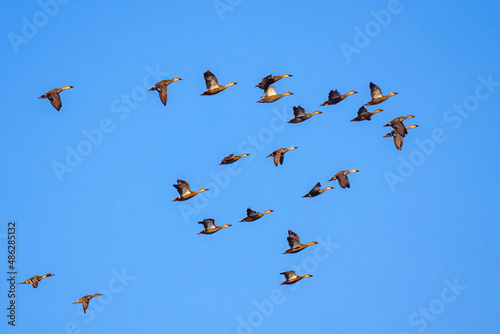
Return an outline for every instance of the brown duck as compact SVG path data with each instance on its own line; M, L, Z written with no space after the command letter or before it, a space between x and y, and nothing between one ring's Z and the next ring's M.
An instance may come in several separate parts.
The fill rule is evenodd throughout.
M94 297L100 296L103 294L97 293L93 295L87 295L80 298L80 299L73 303L74 304L78 303L82 303L83 308L84 312L85 313L86 313L89 303L90 299L91 299Z
M65 90L72 88L74 88L74 86L67 85L67 86L60 88L56 88L49 91L43 95L38 98L40 99L47 98L55 109L58 111L62 108L62 104L59 93Z
M160 81L153 86L149 91L154 91L154 90L158 91L161 102L166 106L167 100L167 87L170 83L182 80L184 79L180 78L177 77L170 80L164 80Z
M393 137L395 146L396 146L397 150L401 150L402 149L404 137L400 135L394 130L392 130L392 131L384 136L385 137ZM404 127L407 129L409 129L419 127L419 125L412 124L412 125Z
M380 88L376 85L372 83L370 83L370 87L371 93L372 98L370 102L366 103L366 105L375 105L380 103L386 100L390 97L399 93L393 92L392 92L385 96L383 96L383 95Z
M245 157L249 155L248 153L243 153L242 155L238 155L236 156L233 154L231 154L227 156L221 161L220 165L229 164L231 164L239 160L240 158Z
M238 83L236 82L230 82L226 85L220 86L216 77L216 76L209 71L208 71L204 73L204 76L207 89L208 90L201 94L202 95L214 95L224 90L229 87L234 85Z
M376 110L372 112L368 112L366 108L363 105L358 111L358 116L350 121L361 121L366 120L370 121L373 114L383 111L383 109L376 109Z
M354 169L350 170L347 170L341 171L334 175L329 181L337 180L338 181L340 186L345 189L346 188L350 188L350 183L347 176L348 174L356 172L360 172L358 171L360 170Z
M285 74L280 76L274 76L271 74L265 77L264 77L260 83L255 86L262 89L265 91L271 85L281 79L293 76L294 75L289 74Z
M204 230L198 233L198 235L205 234L210 235L208 234L212 234L218 231L223 228L226 228L232 226L231 224L225 224L220 226L216 226L215 224L215 220L213 219L204 219L203 221L199 222L199 224L203 224L204 228Z
M394 119L390 122L383 126L386 127L392 127L397 134L402 137L404 137L407 133L407 128L404 126L403 121L407 119L413 118L416 117L412 115L408 115L406 116L398 117Z
M321 185L319 181L307 194L302 197L314 197L319 195L325 191L327 190L334 189L333 187L329 186L323 189L321 189Z
M202 188L197 191L192 192L190 189L190 186L188 182L178 179L177 182L178 184L173 185L177 190L179 192L179 196L175 199L172 201L184 201L189 199L202 192L209 190L210 189Z
M273 157L274 163L277 167L278 165L278 163L282 165L284 160L284 154L289 151L297 148L298 147L292 146L288 148L281 148L276 150L266 157Z
M34 287L32 288L37 288L38 286L39 281L47 277L56 276L48 272L48 274L41 276L34 276L22 282L18 283L19 284L30 284Z
M294 116L296 116L287 123L299 123L304 121L317 114L323 113L322 112L317 110L312 112L313 113L306 113L304 109L299 105L298 107L294 106L293 108Z
M294 94L288 91L282 94L277 94L275 91L274 86L269 86L265 91L264 95L262 99L257 102L262 103L269 103L274 102L285 96L292 95Z
M243 218L240 222L249 222L254 221L259 219L263 216L269 213L274 212L274 210L271 210L269 209L261 213L251 210L253 209L248 208L247 211L247 217Z
M284 285L293 284L299 281L304 278L313 277L313 275L307 274L303 276L298 276L294 273L296 272L292 270L293 271L288 271L280 273L280 274L285 276L285 281L279 285Z
M344 94L341 94L337 91L339 90L332 90L329 92L328 99L328 100L321 104L321 106L332 105L337 104L348 96L359 92L352 90L351 90Z
M312 241L306 244L302 244L301 245L299 236L295 233L293 231L289 230L288 232L289 236L287 238L288 244L289 242L290 249L286 250L283 254L287 254L300 252L301 251L309 246L316 244L318 243L314 241Z

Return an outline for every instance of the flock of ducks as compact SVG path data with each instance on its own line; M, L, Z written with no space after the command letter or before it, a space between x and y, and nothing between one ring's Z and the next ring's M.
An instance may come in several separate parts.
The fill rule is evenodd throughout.
M263 103L271 103L294 93L286 91L282 94L276 93L275 88L272 84L284 78L292 77L291 73L278 76L268 75L256 86L264 91L264 96L256 102ZM402 122L415 116L410 115L395 118L383 127L391 127L392 131L383 137L393 137L395 145L398 150L402 150L403 139L408 133L408 129L415 128L419 126L414 124L406 127ZM221 86L213 73L207 70L204 74L207 90L200 95L215 95L238 83L232 82ZM179 196L172 201L185 201L210 189L202 188L193 192L188 182L178 179L176 184L172 185L177 189ZM301 244L299 236L289 229L287 240L290 248L282 254L291 254L299 252L318 242L312 241L306 244ZM69 85L61 88L53 89L39 97L48 99L54 108L59 111L63 105L59 93L74 87ZM392 92L384 96L381 90L377 85L370 83L371 99L365 106L370 106L379 104L398 93ZM167 102L167 85L184 79L176 77L172 79L159 81L148 91L158 91L161 102L166 106ZM215 233L224 228L231 227L231 223L217 226L214 219L205 219L199 223L205 228L197 234L209 235ZM300 105L293 107L294 118L287 123L300 123L322 112L318 110L308 113ZM349 96L359 92L351 90L342 95L337 90L331 90L328 95L328 100L321 104L321 106L335 105ZM348 174L360 171L356 169L338 171L329 181L337 181L341 188L350 188ZM266 157L272 157L275 165L283 164L285 153L298 148L294 146L286 148L279 148ZM358 111L356 117L350 121L370 121L373 115L384 110L379 109L369 112L363 105ZM274 211L270 209L262 212L258 212L248 208L247 215L241 222L253 222ZM301 276L296 275L295 271L286 271L281 273L286 278L282 284L293 284L312 275L308 274ZM335 189L331 185L322 189L319 181L304 197L315 197L328 190ZM34 276L18 284L30 284L36 289L40 280L55 275L49 273L43 276ZM231 154L223 158L220 165L231 164L250 154L244 153L240 155ZM84 296L73 303L81 303L86 314L90 299L102 295L99 293Z

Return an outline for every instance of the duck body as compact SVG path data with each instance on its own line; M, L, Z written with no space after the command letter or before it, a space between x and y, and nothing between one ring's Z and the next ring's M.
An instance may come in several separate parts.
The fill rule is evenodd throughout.
M392 131L385 135L384 137L393 137L394 143L397 149L397 150L401 150L403 145L404 138L405 136L400 136L396 130L392 130ZM419 127L419 125L412 124L412 125L405 127L406 131L408 129Z
M290 230L288 232L289 236L287 238L288 244L289 242L290 249L286 250L283 254L288 254L295 253L299 252L308 247L312 245L317 244L317 242L313 241L310 242L306 244L301 244L300 242L300 238L297 234Z
M351 173L359 172L359 170L355 169L351 169L353 170L347 170L341 171L334 175L329 181L337 180L338 181L340 186L345 189L346 188L350 188L350 183L348 178L347 175Z
M60 111L62 104L59 93L60 93L65 90L72 88L74 88L74 86L68 85L67 86L60 88L56 88L51 90L39 97L39 99L42 99L47 98L55 109L58 111Z
M406 116L398 117L394 119L390 122L383 126L386 127L392 127L397 134L402 137L406 137L405 136L408 132L407 133L407 128L403 123L403 121L407 119L413 118L416 117L412 115L408 115Z
M39 281L47 277L55 276L53 274L49 273L42 276L40 276L36 275L22 282L18 283L19 284L30 284L34 287L32 288L37 288L38 286Z
M250 222L255 221L259 219L265 215L269 213L274 212L274 210L269 209L261 213L255 211L249 208L247 210L247 217L243 218L240 222Z
M266 157L273 157L273 159L275 166L279 166L277 165L280 164L282 165L284 160L284 154L289 151L295 149L298 147L292 146L288 148L281 148L274 151Z
M94 298L95 297L103 295L99 293L97 293L93 295L87 295L80 298L80 299L73 303L74 304L78 303L82 303L83 308L84 312L85 315L89 304L90 299Z
M188 182L178 179L176 184L173 185L177 190L179 192L179 196L172 201L184 201L189 199L204 191L208 191L210 189L202 188L197 191L192 191L190 190L190 186Z
M156 90L159 94L160 99L162 103L166 106L167 100L167 87L170 83L182 80L184 79L180 78L177 77L169 80L162 80L155 84L149 91L153 91Z
M380 88L376 85L371 82L370 85L371 94L372 98L370 102L366 103L366 105L375 105L385 101L386 100L390 97L399 93L393 92L392 92L385 96L383 96L383 95Z
M231 164L237 161L243 157L250 155L248 153L244 153L241 155L236 156L233 154L231 154L227 156L221 161L220 165L229 164Z
M257 102L262 103L269 103L274 102L280 99L285 96L292 95L294 94L290 92L286 92L282 94L277 94L275 91L274 86L270 86L265 90L264 97L260 100Z
M293 271L286 271L279 274L286 276L285 277L285 281L279 285L286 285L293 284L299 281L304 278L310 277L314 277L312 275L308 274L307 274L303 276L298 276L294 273L296 272L292 270Z
M315 197L327 190L333 189L333 187L329 186L323 189L321 189L321 185L319 181L307 194L302 197Z
M224 228L226 228L232 226L231 224L225 224L220 226L216 226L215 224L215 220L210 218L211 219L204 219L203 221L199 222L199 224L203 224L204 228L205 229L197 234L199 235L204 234L209 235L214 233Z
M274 76L271 74L265 77L264 77L260 83L255 86L262 89L265 91L271 85L281 79L293 76L294 75L289 74L285 74L281 76Z
M204 76L207 89L208 90L201 94L202 95L214 95L219 93L229 87L237 84L237 82L230 82L226 85L220 86L216 77L216 76L209 71L208 71L204 73Z
M294 118L287 122L290 123L299 123L304 121L317 114L323 113L322 112L317 110L312 112L313 113L306 113L304 109L300 105L297 107L293 107L294 114Z
M373 114L383 111L383 109L376 109L376 110L372 112L368 112L366 108L363 105L358 111L358 116L350 121L362 121L366 120L370 121Z
M329 93L328 100L321 104L321 106L332 105L334 105L340 102L346 98L348 96L359 92L352 90L344 94L341 94L337 91L339 90L331 90Z

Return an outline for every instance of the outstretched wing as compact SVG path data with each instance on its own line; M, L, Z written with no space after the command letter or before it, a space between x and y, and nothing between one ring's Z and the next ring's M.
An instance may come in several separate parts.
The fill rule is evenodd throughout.
M166 106L167 100L167 88L166 86L162 88L159 84L156 88L157 92L158 91L161 102Z
M401 136L396 133L395 132L393 136L394 140L394 143L397 149L400 150L402 149L403 144L403 140L404 140L402 136Z
M284 275L286 280L288 281L292 279L297 277L295 273L295 271L285 271L287 272L283 272L279 274Z
M343 188L350 188L350 184L346 174L340 173L338 173L336 176L337 181L338 179L339 185Z
M266 90L264 94L264 96L271 96L276 95L276 93L274 87L275 86L269 86Z
M274 78L275 77L271 74L262 79L261 83L260 83L256 86L264 90L267 90L268 86L275 82Z
M252 208L247 208L247 215L248 217L257 216L257 212L251 209Z
M293 231L289 230L288 232L289 236L287 238L290 248L299 248L301 244L300 245L300 240L299 236L295 233Z
M294 116L297 118L305 117L306 115L305 111L300 105L297 107L293 106Z
M329 92L328 99L333 102L337 101L341 98L341 94L337 91L339 90L332 90Z
M206 231L210 229L215 228L215 220L213 219L204 219L203 221L199 222L199 224L203 224Z
M179 194L179 195L183 196L191 192L190 190L190 186L188 182L179 179L177 180L178 184L174 184L173 186L178 190Z
M89 299L87 298L82 298L82 304L84 312L85 315L89 304Z
M204 73L204 76L206 83L207 90L212 90L218 87L219 87L218 81L214 74L213 74L209 71L208 71Z
M362 117L365 116L363 117L369 116L371 115L363 105L360 109L359 107L358 113L357 111L358 116Z
M52 92L47 94L47 97L54 108L59 111L61 109L62 105L62 103L59 94L56 92Z
M380 88L376 85L371 82L370 83L370 87L372 99L379 98L383 96Z
M33 288L37 288L38 286L39 281L38 277L34 276L36 277L32 277L31 279L31 283L33 287Z
M232 162L233 162L234 154L231 154L227 156L221 161L221 164L228 164Z

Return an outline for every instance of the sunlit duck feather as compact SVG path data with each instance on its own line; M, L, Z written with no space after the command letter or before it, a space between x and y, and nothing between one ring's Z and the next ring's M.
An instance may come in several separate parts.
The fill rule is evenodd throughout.
M179 196L175 199L172 201L184 201L189 199L202 192L209 190L210 189L202 188L197 191L192 192L190 189L190 186L188 182L178 179L177 182L178 184L173 185L177 190L179 192Z
M161 102L165 105L166 105L167 101L167 87L170 83L178 81L184 79L180 78L177 77L170 80L164 80L160 81L153 86L149 91L154 91L154 90L158 91Z
M288 148L281 148L276 150L267 156L268 157L273 157L274 163L277 167L278 165L279 164L283 164L284 158L284 154L289 151L297 148L298 147L292 146Z
M350 188L350 183L348 178L347 175L351 173L358 172L360 171L356 169L351 169L353 170L347 170L341 171L334 175L329 181L337 180L338 181L340 186L345 189L346 188Z
M48 272L48 274L41 276L34 276L22 282L18 283L19 284L30 284L34 287L32 288L37 288L38 286L39 281L47 277L56 276Z
M296 272L292 270L293 271L288 271L280 273L280 274L285 276L285 281L279 285L284 285L293 284L299 281L304 278L313 277L313 275L307 274L303 276L298 276L294 273Z
M366 103L366 105L373 105L378 104L386 100L390 97L399 93L393 92L392 92L385 96L383 96L383 95L380 88L376 85L372 83L370 83L370 87L371 93L372 98L370 102Z
M226 228L232 226L231 224L225 224L220 226L216 226L215 224L215 220L213 219L204 219L203 221L199 222L199 224L203 224L204 228L204 230L198 233L198 235L205 234L212 234L220 230L221 229Z
M287 238L288 244L289 242L290 249L286 250L283 254L297 253L308 247L312 245L317 244L317 242L313 241L310 242L306 244L301 244L300 242L300 238L297 234L290 230L288 232L289 236Z
M267 89L268 87L279 80L283 78L285 78L293 76L294 75L289 74L285 74L280 76L274 76L271 74L262 79L262 81L258 84L255 86L267 91Z
M407 134L407 128L404 126L403 121L407 119L413 118L416 117L412 115L408 115L406 116L398 117L394 119L390 122L383 126L386 127L392 127L397 134L403 137Z
M257 102L262 103L269 103L274 102L285 96L289 95L293 95L293 93L289 92L288 91L282 94L277 94L275 91L274 86L270 86L265 90L264 97L260 100Z
M74 304L78 303L82 303L83 308L84 312L85 313L86 313L89 303L90 299L91 299L94 297L100 296L103 294L97 293L93 295L87 295L80 298L80 299L73 303Z
M393 137L395 146L396 146L397 150L401 150L402 149L404 137L400 135L394 130L383 136L386 137ZM419 127L419 125L412 124L412 125L404 127L407 129L409 129Z
M383 109L376 109L376 110L372 112L368 112L366 108L363 106L358 110L357 114L359 115L357 117L351 120L351 122L354 121L361 121L366 120L370 121L373 114L383 111Z
M328 100L321 104L321 106L332 105L337 104L348 96L359 92L352 90L351 90L344 94L341 94L337 91L339 90L332 90L329 92L328 99Z
M289 121L287 122L290 123L299 123L304 121L317 114L323 113L322 112L317 110L312 112L313 113L306 113L304 109L299 105L298 107L294 106L293 108L294 114L295 117Z
M319 195L325 191L328 190L333 189L333 187L329 186L323 189L321 189L321 185L319 181L307 194L302 197L314 197Z
M216 76L209 71L208 71L204 73L204 76L207 89L208 90L201 94L202 95L213 95L218 93L233 85L237 84L237 82L230 82L226 85L220 86L216 77Z
M255 211L249 208L247 210L247 217L243 218L240 222L249 222L254 221L259 219L263 216L269 213L274 212L274 210L269 209L261 213Z
M233 154L231 154L227 156L221 161L220 165L229 164L231 164L237 161L241 158L250 155L247 153L243 153L242 155L238 155L236 156Z
M55 109L58 111L62 108L62 104L59 93L65 90L72 88L74 88L74 86L68 85L67 86L60 88L56 88L49 91L43 95L39 97L40 99L47 98Z

